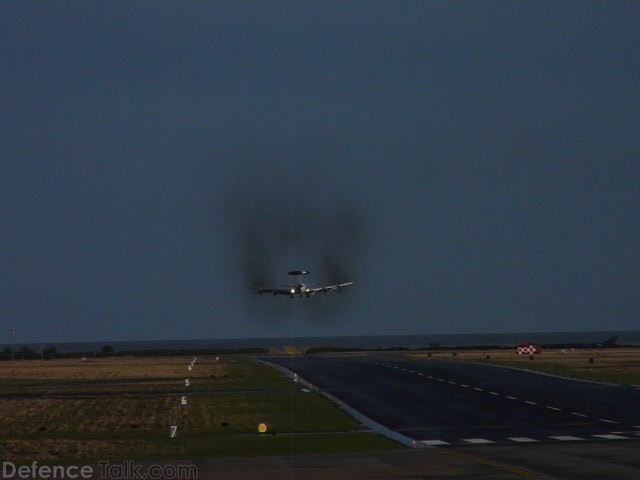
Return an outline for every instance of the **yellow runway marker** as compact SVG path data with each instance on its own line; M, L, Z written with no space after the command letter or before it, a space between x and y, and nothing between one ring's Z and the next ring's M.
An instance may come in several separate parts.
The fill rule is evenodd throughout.
M534 478L539 476L537 473L504 463L482 458L477 456L461 453L456 451L439 448L435 450L441 454L450 456L480 464L489 466L499 470L506 471L528 478Z

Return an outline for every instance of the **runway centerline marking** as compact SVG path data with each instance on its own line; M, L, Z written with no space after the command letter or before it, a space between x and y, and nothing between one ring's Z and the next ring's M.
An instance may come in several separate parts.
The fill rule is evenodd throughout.
M548 438L558 439L556 440L565 441L575 441L584 440L584 439L580 437L571 436L565 435L567 436L551 436Z
M581 417L585 417L586 419L587 415L581 413L575 412L570 412L571 415L579 416Z
M512 400L517 400L517 397L509 396L505 396L505 398Z
M547 409L549 409L557 411L561 411L562 409L556 407L550 406L546 406Z
M598 419L603 422L615 424L619 424L621 422L605 419L604 419L600 418L602 419Z
M483 391L483 389L478 387L474 387L474 390L479 391Z
M457 383L452 381L448 381L449 384L456 385Z
M460 384L460 386L464 388L468 388L468 385L464 384Z
M532 405L538 405L538 403L532 401L526 400L525 403Z
M491 391L490 391L487 393L494 395L500 395L499 393Z

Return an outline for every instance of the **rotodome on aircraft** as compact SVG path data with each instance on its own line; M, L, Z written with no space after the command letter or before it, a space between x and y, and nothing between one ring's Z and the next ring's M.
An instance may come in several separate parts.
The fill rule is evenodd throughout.
M302 276L310 274L310 272L305 270L295 270L287 272L289 275L296 276L298 280L297 285L286 285L287 288L281 289L257 287L249 287L261 294L264 293L271 293L274 295L287 295L291 298L298 296L302 297L303 296L310 297L320 292L325 293L342 289L342 288L353 284L353 282L349 282L313 288L309 285L302 282Z

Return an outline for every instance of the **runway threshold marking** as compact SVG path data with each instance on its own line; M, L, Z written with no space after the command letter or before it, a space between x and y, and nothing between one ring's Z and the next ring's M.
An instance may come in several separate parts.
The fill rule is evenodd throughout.
M419 440L418 442L433 446L442 446L458 444L459 445L463 443L479 445L485 444L506 443L502 440L495 441L484 438L463 438L456 441L448 441L439 439ZM628 432L611 432L607 434L592 434L591 437L607 440L618 440L631 439ZM528 437L507 437L506 440L517 443L539 443L545 440ZM547 438L563 441L584 441L586 438L567 435L548 436ZM639 431L636 435L640 435Z
M469 438L465 439L461 439L464 441L468 443L477 444L483 444L496 443L491 440L486 439L482 438Z
M421 443L422 443L433 446L442 445L450 445L450 443L442 440L436 440L422 440Z

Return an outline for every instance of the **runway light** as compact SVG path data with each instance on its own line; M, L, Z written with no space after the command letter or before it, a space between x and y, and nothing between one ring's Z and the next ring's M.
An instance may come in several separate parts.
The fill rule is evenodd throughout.
M267 431L267 427L266 423L261 423L258 425L258 429L259 433L266 433Z

